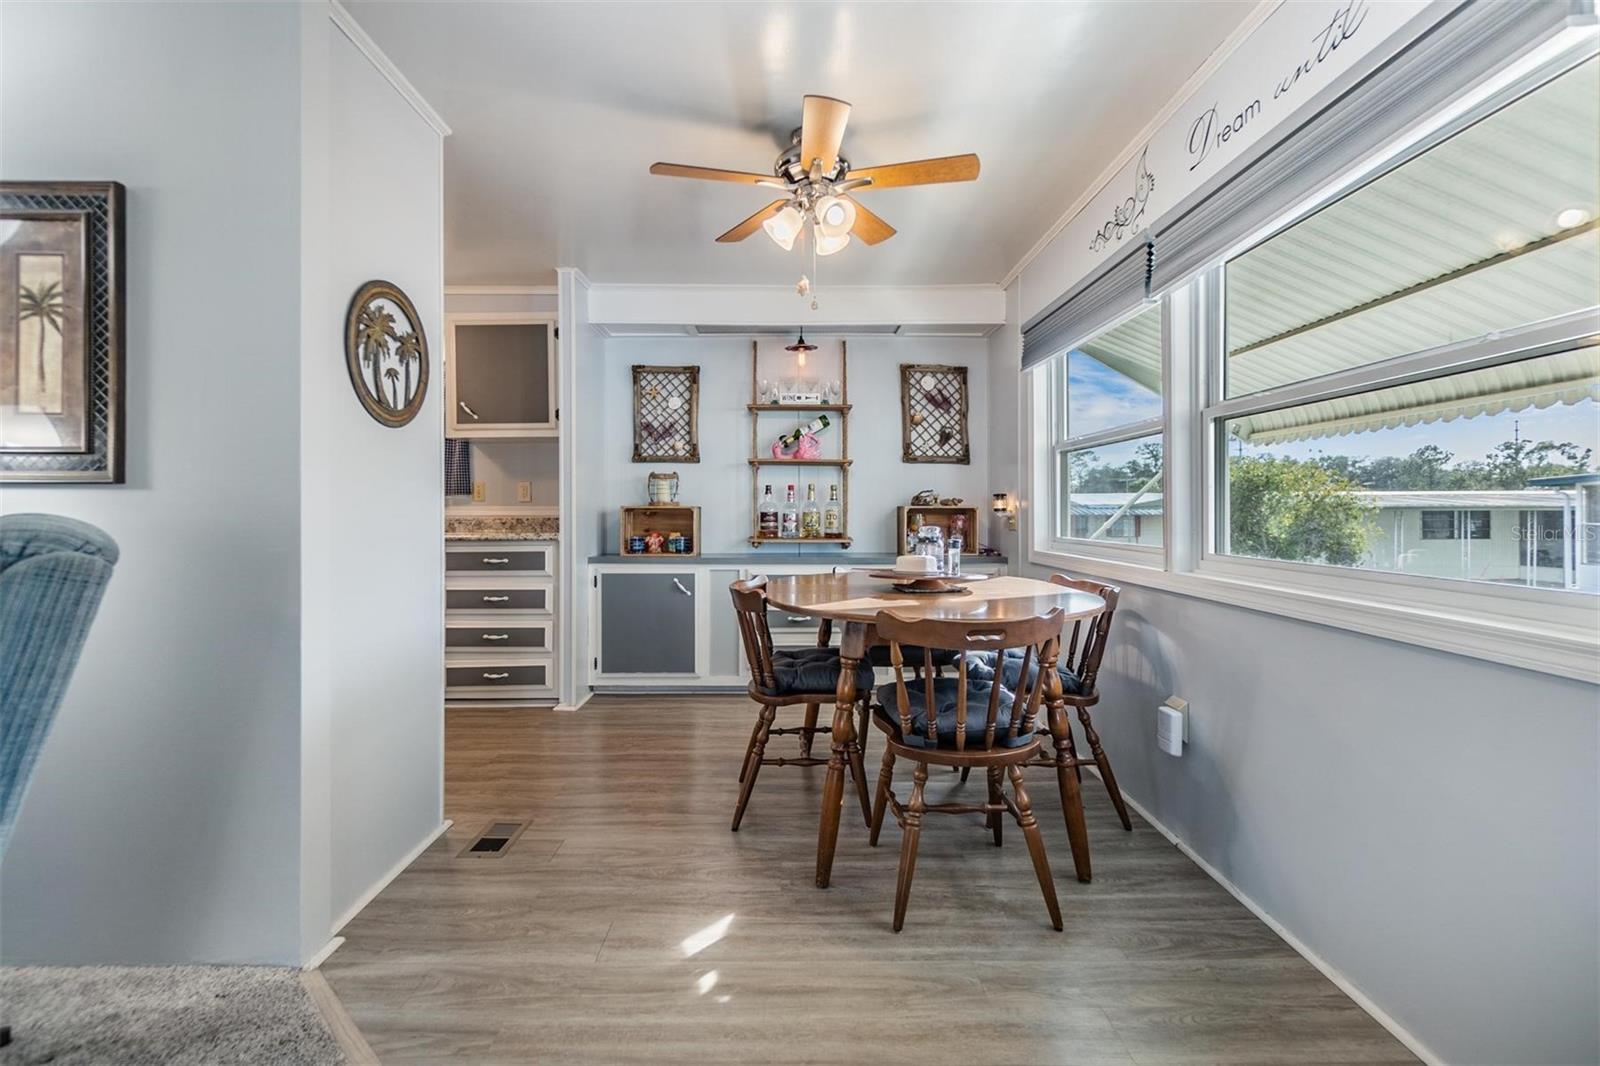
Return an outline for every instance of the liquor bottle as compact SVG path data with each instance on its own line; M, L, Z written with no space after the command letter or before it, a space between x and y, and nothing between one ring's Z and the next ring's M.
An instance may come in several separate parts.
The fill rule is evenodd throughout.
M823 511L822 525L824 537L837 537L842 535L842 514L839 499L839 486L835 484L830 486L829 500Z
M809 423L779 437L779 443L784 450L791 448L807 433L816 434L827 428L832 424L826 414L821 414Z
M779 537L784 538L796 538L800 536L799 521L799 510L796 504L795 484L788 484L786 500L779 513Z
M822 530L822 520L821 511L816 499L815 483L808 483L806 501L801 514L801 536L807 538L816 538L821 536Z
M778 506L772 494L772 486L767 483L758 511L758 535L762 537L777 537L779 533L779 525Z

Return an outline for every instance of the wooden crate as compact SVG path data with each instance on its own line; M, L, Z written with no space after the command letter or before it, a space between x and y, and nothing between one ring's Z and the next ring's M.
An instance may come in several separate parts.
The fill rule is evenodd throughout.
M642 506L624 506L620 508L620 555L650 554L665 557L685 558L700 555L700 507L678 504ZM665 538L676 532L688 538L688 551L680 553L667 552L664 546L660 553L630 551L629 540L633 535L646 536L652 531L660 533Z
M913 513L922 516L922 525L932 524L942 528L948 541L952 519L957 515L966 515L966 528L964 533L963 556L975 556L980 554L978 508L966 506L918 505L903 505L898 507L896 527L898 536L896 554L904 553L909 519Z

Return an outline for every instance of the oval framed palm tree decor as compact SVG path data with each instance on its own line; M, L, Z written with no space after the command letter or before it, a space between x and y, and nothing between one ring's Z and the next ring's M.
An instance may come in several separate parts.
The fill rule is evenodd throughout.
M375 420L394 429L405 425L415 417L425 399L429 375L428 347L421 320L409 297L397 286L384 280L371 280L357 290L348 308L345 336L346 362L352 385L362 405Z

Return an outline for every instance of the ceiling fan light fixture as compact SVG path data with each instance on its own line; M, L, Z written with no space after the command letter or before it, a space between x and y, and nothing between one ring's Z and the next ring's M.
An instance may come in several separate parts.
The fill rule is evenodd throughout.
M857 213L854 203L847 198L831 194L819 198L813 208L818 228L822 234L830 238L835 238L849 234L855 222Z
M850 243L851 238L848 231L836 236L831 236L821 231L820 226L815 238L815 246L816 254L820 256L828 256L840 251Z
M785 251L791 250L803 224L803 218L798 210L791 204L786 206L762 223L763 228L771 239Z

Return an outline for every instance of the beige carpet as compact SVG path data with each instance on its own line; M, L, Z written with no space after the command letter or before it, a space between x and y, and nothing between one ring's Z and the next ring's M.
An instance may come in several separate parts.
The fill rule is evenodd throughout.
M0 968L0 1023L11 1027L13 1044L0 1050L0 1064L115 1064L125 1066L238 1063L331 1066L345 1061L338 1045L303 987L297 970L257 967L22 967Z

